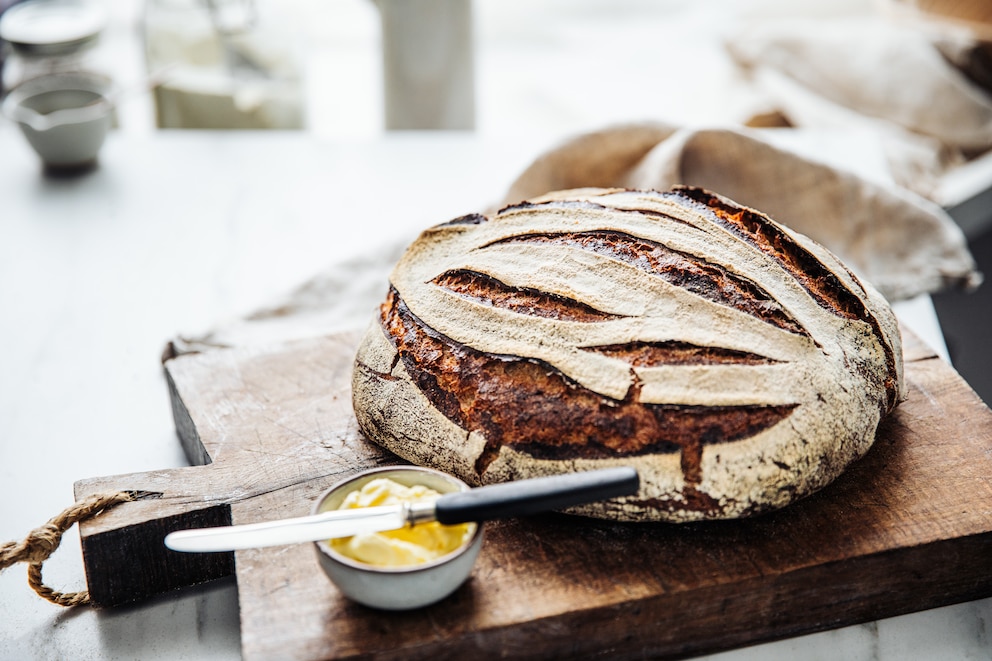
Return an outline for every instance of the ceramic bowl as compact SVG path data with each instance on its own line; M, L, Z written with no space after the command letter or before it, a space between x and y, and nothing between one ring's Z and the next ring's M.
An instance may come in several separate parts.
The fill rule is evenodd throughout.
M113 121L114 109L110 96L110 81L104 77L86 74L52 74L29 80L19 85L9 92L3 103L3 114L18 124L22 132L47 167L70 168L81 167L95 163L100 150Z
M437 602L452 593L469 577L483 542L483 524L479 522L469 540L456 550L431 562L404 567L378 567L356 561L339 553L326 541L314 542L321 566L333 583L349 598L370 607L387 610L404 610L418 608ZM406 486L423 485L442 493L468 490L469 486L457 478L435 470L410 466L397 466L366 471L332 486L317 501L313 509L314 514L337 509L350 492L360 489L368 482L377 478L388 478Z

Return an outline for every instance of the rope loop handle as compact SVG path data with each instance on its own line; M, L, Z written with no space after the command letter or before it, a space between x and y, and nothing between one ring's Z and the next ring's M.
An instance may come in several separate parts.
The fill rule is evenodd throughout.
M59 592L45 585L42 579L42 565L59 546L63 535L72 525L95 516L121 503L137 500L141 493L134 491L119 491L111 493L95 494L67 508L43 525L31 531L24 540L8 542L0 544L0 572L17 563L28 563L28 584L38 595L55 604L68 607L91 603L87 590L76 592Z

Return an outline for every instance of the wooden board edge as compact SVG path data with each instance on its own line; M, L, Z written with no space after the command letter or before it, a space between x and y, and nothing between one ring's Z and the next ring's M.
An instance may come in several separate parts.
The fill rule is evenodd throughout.
M231 525L231 508L224 503L142 521L93 533L84 525L80 525L80 540L87 586L93 606L108 607L142 600L163 593L229 576L234 573L234 553L179 553L166 548L163 541L166 534L179 529Z
M352 656L338 656L334 659L429 660L471 658L475 661L508 658L538 660L550 658L621 658L681 659L731 650L844 627L967 601L992 596L992 533L864 556L855 565L836 563L804 568L778 577L773 593L761 588L762 577L739 583L729 595L724 584L690 594L682 593L665 594L632 602L577 611L504 628L474 632L455 638L438 639L427 644ZM247 658L270 658L279 650L261 647L244 651ZM576 635L586 631L596 631L596 636ZM838 603L848 609L838 615Z

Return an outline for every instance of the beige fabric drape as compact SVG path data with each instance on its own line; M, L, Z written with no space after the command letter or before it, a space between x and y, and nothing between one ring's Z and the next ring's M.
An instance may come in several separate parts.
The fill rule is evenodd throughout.
M989 72L989 47L965 32L937 31L935 26L862 16L855 18L819 20L783 19L742 25L733 37L725 39L725 50L765 105L752 122L767 124L767 116L777 116L784 125L809 128L858 128L874 131L885 146L892 175L899 184L926 196L934 192L942 175L992 148L992 79Z
M735 129L680 129L663 124L647 123L609 128L574 138L540 156L513 183L502 202L508 204L556 190L587 187L622 187L664 190L678 183L703 187L758 210L825 245L893 302L946 288L975 286L980 279L961 231L940 207L902 188L870 182L850 173L777 147L763 138L761 130Z

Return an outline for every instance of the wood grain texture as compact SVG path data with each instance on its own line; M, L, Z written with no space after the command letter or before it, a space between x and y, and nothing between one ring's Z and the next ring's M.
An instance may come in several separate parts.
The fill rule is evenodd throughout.
M884 424L870 453L826 489L778 512L748 520L686 524L619 524L554 514L487 524L487 538L472 578L451 597L432 607L408 613L381 613L345 600L322 574L310 544L236 553L244 659L434 658L681 657L820 630L992 595L992 413L948 365L904 330L909 397ZM125 546L227 511L235 524L305 514L318 494L333 482L360 470L398 460L361 437L354 423L348 386L357 335L312 340L263 350L232 350L180 357L167 362L180 435L192 459L212 464L190 468L77 482L77 498L110 488L142 489L163 495L123 505L81 528L89 587L114 603L202 579L195 567L183 566L165 549L144 551L132 576L156 575L167 579L106 587L93 584L108 579L106 568L134 564Z

